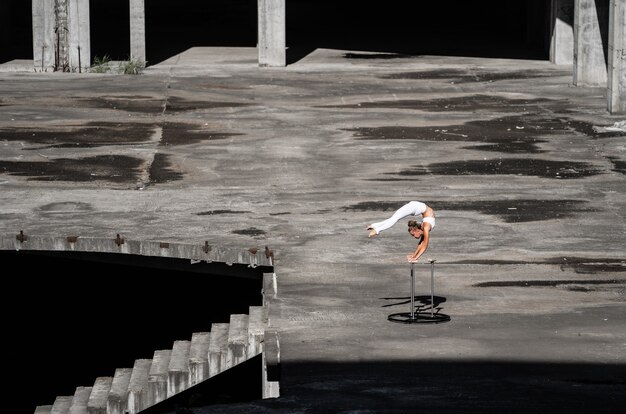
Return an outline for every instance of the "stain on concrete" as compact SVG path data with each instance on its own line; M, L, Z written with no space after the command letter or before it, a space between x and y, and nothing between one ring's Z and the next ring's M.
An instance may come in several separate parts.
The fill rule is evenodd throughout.
M258 229L254 227L250 227L252 228L237 230L233 230L232 233L240 235L258 236L266 234L267 233L263 230Z
M497 158L493 159L464 160L441 163L435 163L425 166L419 165L399 172L399 176L444 175L453 175L457 176L468 175L503 175L534 176L542 178L559 179L574 179L588 177L603 173L603 171L586 162L566 161L546 160L534 158Z
M418 110L431 112L474 111L486 110L500 112L527 112L532 109L534 110L538 105L552 102L548 99L542 98L531 99L521 98L510 98L502 96L490 95L482 95L478 94L445 98L420 100L416 99L373 101L362 102L355 104L333 105L322 106L324 107L341 108L374 108L405 109Z
M608 157L608 158L611 162L613 164L614 168L612 168L612 171L620 173L626 175L626 161L622 161L614 157Z
M594 279L590 280L529 280L507 281L493 281L477 283L472 286L476 287L556 287L564 285L592 285L615 284L626 284L626 280L612 279Z
M0 128L0 140L20 142L34 145L25 147L24 150L37 150L49 148L90 148L113 145L141 144L152 140L156 132L161 128L160 146L186 145L201 142L225 139L243 134L208 130L206 126L195 124L166 122L161 124L91 122L83 125L72 125L49 127L45 129L23 128Z
M56 203L51 203L40 206L38 210L45 213L64 213L85 212L89 212L94 210L90 204L82 202L54 202Z
M80 125L49 126L45 129L27 128L0 128L0 140L23 142L27 144L37 144L32 147L26 147L25 150L34 150L48 148L90 148L108 145L116 145L135 144L149 141L154 133L155 126L151 124L133 123L93 122Z
M588 137L595 138L603 138L622 137L626 137L626 132L620 131L607 131L602 128L598 128L591 123L583 121L575 120L568 120L567 123L568 127L573 130Z
M552 77L556 75L571 76L571 72L567 71L545 71L541 70L513 71L498 72L475 70L445 68L447 69L420 71L403 72L381 76L384 79L417 79L450 79L451 82L456 83L485 82L492 82L502 80L529 79L543 77Z
M496 216L508 223L539 221L571 217L575 216L579 213L586 213L597 211L587 205L587 201L577 200L545 200L524 199L520 200L493 200L471 201L447 201L423 200L436 211L442 209L453 211L474 211L484 214ZM374 211L391 212L396 210L407 201L401 202L363 202L342 208L342 212L357 211Z
M476 201L453 201L434 203L433 208L438 204L447 210L464 211L476 211L482 214L494 215L508 223L539 221L573 217L580 213L587 213L597 211L589 206L587 202L582 200L551 200L523 199L521 200L498 200Z
M150 183L163 183L172 181L183 180L183 175L181 172L174 168L172 164L169 160L169 156L165 154L155 154L149 170L149 179Z
M572 132L565 121L553 118L544 118L535 114L527 114L495 118L490 120L473 121L458 125L450 125L425 127L392 126L352 128L343 130L352 132L354 137L360 140L416 140L438 142L466 142L473 145L462 147L471 150L512 153L510 154L541 153L546 152L539 145L547 141L543 137L556 134L560 135Z
M242 211L230 210L227 209L223 210L213 210L196 213L200 216L207 215L212 215L233 214L240 214L251 213L248 211Z
M131 112L135 112L153 114L158 114L166 112L178 113L188 111L211 109L229 107L229 108L249 105L246 103L211 101L191 100L179 97L157 98L149 96L129 95L122 95L118 96L102 96L91 98L76 97L70 98L70 101L74 101L80 106L92 108L110 109Z
M626 260L613 258L587 258L567 256L568 257L560 257L548 258L543 260L533 261L505 260L464 260L451 262L455 264L473 264L493 266L510 265L514 265L543 264L558 265L561 271L572 270L576 273L595 273L618 272L622 272L626 271Z
M69 99L76 102L71 105L91 108L110 109L131 112L154 114L162 113L165 105L164 99L160 98L155 98L150 96L130 95L123 95L119 96L102 96L86 98L80 97L74 97Z
M208 130L205 126L193 124L177 123L165 122L162 126L162 136L159 145L163 146L192 144L200 142L226 139L234 136L243 135L239 133L231 133L219 132Z
M626 272L626 260L622 259L592 258L564 257L566 258L559 258L551 260L558 265L562 271L568 270L572 270L576 273L586 274L590 274L610 272Z
M273 216L286 215L293 214L290 212L278 212L276 213L271 213L268 215Z
M18 161L0 161L0 172L16 176L28 177L28 180L43 181L59 181L82 182L105 181L115 183L135 182L138 178L143 160L125 155L102 155L92 157L69 159L64 158L38 162Z
M206 101L199 101L189 100L178 97L169 97L166 104L165 112L171 112L178 113L188 111L222 108L232 108L250 105L246 103L234 102Z

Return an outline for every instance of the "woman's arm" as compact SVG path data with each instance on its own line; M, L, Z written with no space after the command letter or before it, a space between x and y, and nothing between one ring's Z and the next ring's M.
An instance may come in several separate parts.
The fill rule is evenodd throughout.
M417 262L418 260L423 254L427 250L429 243L429 236L430 226L428 223L424 223L423 228L423 237L421 241L418 245L416 249L415 253L407 255L408 262Z

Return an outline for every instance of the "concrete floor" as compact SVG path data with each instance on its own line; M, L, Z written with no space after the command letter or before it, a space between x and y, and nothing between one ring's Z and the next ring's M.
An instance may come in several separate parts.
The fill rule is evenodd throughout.
M271 304L270 325L280 333L281 398L243 404L189 408L192 413L227 412L306 413L339 412L623 412L626 401L626 131L607 129L625 118L607 114L605 88L574 88L570 68L543 61L395 55L319 49L286 68L257 68L255 49L207 49L195 48L148 69L141 75L0 73L0 234L11 238L21 230L35 235L104 237L119 234L131 239L273 248L279 295ZM429 203L438 213L427 257L436 259L435 306L451 320L440 324L405 324L389 322L388 315L410 311L409 266L404 257L416 247L403 222L370 240L365 226L384 218L403 203L415 199ZM416 300L422 310L430 305L430 267L423 263L417 265Z

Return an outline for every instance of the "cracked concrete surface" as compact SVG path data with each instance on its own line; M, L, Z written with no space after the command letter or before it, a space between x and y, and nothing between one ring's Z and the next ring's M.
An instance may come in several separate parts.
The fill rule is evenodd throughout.
M605 89L571 87L571 68L542 61L431 56L388 58L320 49L286 68L257 68L250 49L220 50L214 62L200 59L212 51L196 48L136 76L0 73L0 230L3 234L76 235L99 237L118 234L135 239L200 243L208 239L219 245L248 247L269 245L275 252L279 294L271 309L270 325L278 330L281 343L281 398L240 404L190 407L191 412L419 412L434 408L439 412L569 412L574 411L615 412L626 403L626 177L622 166L626 161L625 132L600 130L623 119L606 113ZM436 305L451 321L434 325L401 325L386 320L391 313L408 311L408 267L405 256L415 247L404 222L370 240L365 226L388 215L394 207L414 198L431 204L438 214L427 257L436 258ZM428 264L420 264L416 281L416 298L421 307L430 301Z

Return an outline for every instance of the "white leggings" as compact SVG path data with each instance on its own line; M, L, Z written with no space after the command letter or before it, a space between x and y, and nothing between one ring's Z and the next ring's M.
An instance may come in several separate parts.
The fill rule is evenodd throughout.
M395 224L401 219L411 215L415 216L423 214L427 208L426 204L418 201L411 201L398 209L391 217L383 221L371 224L371 227L375 230L377 234L391 227ZM431 225L431 230L434 226L434 220L432 220Z

